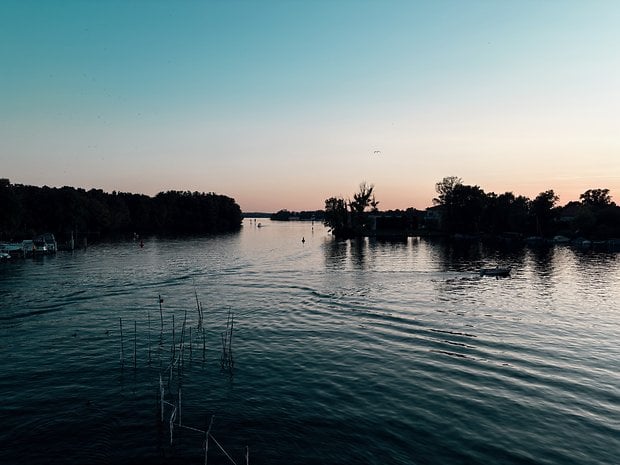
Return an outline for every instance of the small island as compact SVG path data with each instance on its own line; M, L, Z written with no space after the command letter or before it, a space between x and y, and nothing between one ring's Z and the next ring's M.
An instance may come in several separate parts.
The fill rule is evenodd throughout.
M433 201L434 205L422 211L411 208L404 210L379 211L373 185L362 181L352 200L339 197L332 197L325 200L325 224L336 238L375 237L439 236L460 240L492 240L510 243L526 242L532 245L550 243L571 243L587 247L598 245L607 249L620 250L620 207L613 202L608 189L590 189L580 195L580 201L572 201L563 206L558 206L559 198L552 189L540 193L533 199L507 192L500 194L485 191L478 186L465 185L460 177L451 176L444 178L434 186L438 196Z

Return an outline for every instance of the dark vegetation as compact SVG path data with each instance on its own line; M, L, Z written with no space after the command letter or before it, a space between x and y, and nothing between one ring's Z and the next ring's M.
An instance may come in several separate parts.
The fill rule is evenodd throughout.
M0 241L28 238L43 232L51 232L63 238L72 233L105 237L123 234L209 234L236 231L241 228L241 209L234 199L219 194L182 191L161 192L154 197L138 194L116 192L106 193L98 189L87 190L70 187L55 188L12 184L4 178L0 183Z
M589 189L581 195L579 201L570 202L564 206L558 206L559 199L552 189L542 192L533 199L507 192L502 194L487 193L478 186L465 185L459 177L445 177L435 185L437 196L433 201L434 205L423 212L414 210L383 212L378 211L373 186L363 182L351 201L340 197L332 197L325 200L325 223L337 237L350 237L382 234L380 224L387 224L386 231L410 235L429 234L439 234L456 237L533 237L550 238L561 235L571 239L580 237L596 240L602 240L620 237L620 208L612 200L608 189Z
M270 215L270 219L276 221L290 221L294 220L307 221L324 221L324 213L322 210L310 211L299 211L301 212L289 211L284 209Z

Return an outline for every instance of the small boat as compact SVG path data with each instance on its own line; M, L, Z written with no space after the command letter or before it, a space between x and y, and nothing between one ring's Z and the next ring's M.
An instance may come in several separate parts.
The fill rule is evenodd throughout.
M23 243L0 243L0 253L4 254L3 257L5 259L4 255L8 255L11 257L20 257L25 256L26 252Z
M480 268L480 276L492 276L498 278L503 277L507 277L510 275L511 269L510 267L500 267L499 266L492 268Z

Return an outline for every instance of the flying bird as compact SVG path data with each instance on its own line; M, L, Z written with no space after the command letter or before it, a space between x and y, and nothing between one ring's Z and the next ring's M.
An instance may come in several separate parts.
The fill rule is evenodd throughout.
M380 150L379 150L374 150L373 154L377 155L382 153L381 152Z

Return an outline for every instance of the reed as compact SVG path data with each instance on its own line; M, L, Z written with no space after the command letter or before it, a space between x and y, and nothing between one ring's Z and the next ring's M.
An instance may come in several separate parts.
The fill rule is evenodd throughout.
M170 445L172 445L173 441L174 421L176 417L177 411L177 407L175 406L171 414L169 422L170 438Z
M158 297L158 299L160 312L161 330L163 331L164 326L163 319L163 313L162 306L163 300L160 294Z
M171 346L171 354L170 363L166 365L163 338L163 313L161 304L163 300L160 294L160 316L162 323L162 330L160 336L160 367L158 392L159 396L159 415L164 437L169 433L170 446L174 445L175 429L185 429L204 434L204 464L208 465L208 453L212 443L233 465L237 463L212 434L212 430L215 416L212 415L206 431L187 425L183 424L182 417L183 397L182 392L182 384L185 348L188 343L189 356L190 364L193 358L193 339L196 333L193 329L191 320L188 326L188 310L191 315L191 308L185 310L179 337L177 341L176 318L172 311ZM221 360L222 369L232 371L234 366L233 347L233 335L235 328L235 320L233 310L228 307L225 330L221 334L222 353ZM206 359L206 333L204 326L202 307L195 289L196 307L198 314L198 325L197 330L202 336L203 363ZM137 321L134 319L134 370L137 366ZM121 364L124 364L124 342L122 318L119 318L121 341ZM151 346L150 335L151 329L150 310L147 314L148 328L149 365L151 362ZM244 457L238 462L249 465L249 446L244 448ZM163 376L169 374L167 385L164 385ZM174 370L174 364L178 364L176 376ZM167 420L169 432L164 427ZM166 400L166 395L171 398Z
M174 360L175 356L176 349L175 344L175 317L173 312L172 319L172 344L171 348L172 352L172 357Z
M121 367L123 366L124 362L124 350L123 335L122 318L120 317L119 316L120 334L120 346L121 344L120 359Z
M196 305L198 316L198 330L202 329L203 325L203 316L202 305L198 298L195 282L194 280L194 289L195 295Z
M182 413L181 402L182 400L181 387L179 387L178 394L178 412L179 420L178 425L181 426L182 424Z
M162 424L164 420L164 395L165 395L163 382L162 379L161 372L159 377L160 397L160 404L161 420Z
M203 347L203 352L202 350L203 358L203 363L206 359L206 335L204 330L202 331Z
M151 323L150 314L150 310L147 306L147 311L148 331L147 335L148 345L148 360L149 366L151 363L151 340L150 336L151 332Z
M205 435L205 465L207 465L208 458L209 442L209 438L213 423L215 415L212 415L211 418L208 428Z
M193 346L192 337L192 329L190 326L189 331L189 349L190 363L192 359L192 344Z
M184 363L185 335L186 326L187 318L187 310L185 310L184 317L181 334L181 339L179 348L181 357L181 365L185 364Z
M234 324L234 315L229 307L226 326L226 330L221 335L222 348L221 365L222 369L232 370L234 366L234 362L232 350L232 344Z

